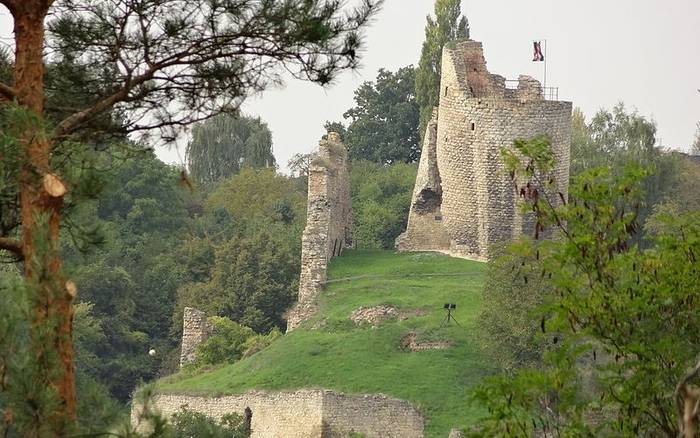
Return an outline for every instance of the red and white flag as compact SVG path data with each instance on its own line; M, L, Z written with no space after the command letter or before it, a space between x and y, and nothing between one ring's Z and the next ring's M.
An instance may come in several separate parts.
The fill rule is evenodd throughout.
M533 61L544 61L545 59L541 47L541 42L537 41L535 41L534 43L533 41L534 50L534 54Z

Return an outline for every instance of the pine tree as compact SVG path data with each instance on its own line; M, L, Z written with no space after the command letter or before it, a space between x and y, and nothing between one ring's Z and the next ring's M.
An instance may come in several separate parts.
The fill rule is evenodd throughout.
M427 16L427 23L425 29L425 40L422 47L420 59L416 74L416 98L420 108L420 127L419 132L422 136L429 121L434 107L439 104L439 88L440 84L442 51L444 44L461 39L466 39L470 38L469 26L467 18L461 15L461 0L436 0L434 11L436 17Z

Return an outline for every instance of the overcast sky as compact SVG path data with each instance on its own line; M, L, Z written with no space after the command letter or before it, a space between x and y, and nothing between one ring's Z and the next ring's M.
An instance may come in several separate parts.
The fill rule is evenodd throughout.
M665 147L687 150L692 141L700 113L700 13L700 0L463 0L462 7L470 22L472 39L483 41L488 69L509 79L525 73L542 80L542 63L532 63L532 39L546 39L548 48L547 85L558 86L560 99L570 100L589 117L601 108L609 108L620 101L657 121L660 143ZM424 35L425 16L432 10L434 0L386 0L385 5L366 34L366 49L360 70L341 74L333 85L325 88L295 80L288 81L286 87L267 91L261 96L250 99L243 107L247 114L258 115L267 122L273 134L275 156L283 171L291 154L315 150L326 120L342 120L342 113L353 105L353 92L361 82L374 79L379 68L394 70L409 64L417 64ZM163 161L182 164L183 154L171 149L162 149L157 152ZM6 11L0 9L0 37L11 37L11 21Z

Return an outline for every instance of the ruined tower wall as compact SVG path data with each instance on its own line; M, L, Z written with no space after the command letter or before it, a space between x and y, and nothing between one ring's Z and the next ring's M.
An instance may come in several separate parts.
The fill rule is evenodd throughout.
M568 190L571 126L571 103L545 100L542 88L537 80L527 76L519 76L516 89L507 87L505 78L488 72L481 42L467 40L443 49L439 108L435 125L435 146L427 142L422 153L407 230L397 241L398 250L423 250L444 249L444 235L448 236L450 252L478 260L488 260L490 246L532 231L533 215L522 215L518 208L519 201L501 160L501 147L512 147L514 139L531 137L541 134L549 136L557 164L553 175L560 185L559 190L566 194ZM441 193L439 206L432 206L431 213L440 211L440 215L429 216L421 213L416 201L425 183L423 169L429 169L428 174L439 182ZM441 221L428 220L440 216ZM432 242L430 235L436 236Z
M199 310L185 306L183 316L183 325L180 362L180 367L192 362L195 360L197 346L208 339L212 332L212 328L208 321L205 313Z
M298 302L288 315L288 331L292 330L315 312L315 300L326 281L328 263L332 257L340 255L344 248L352 244L352 216L347 165L347 152L338 135L330 132L327 139L320 141L318 152L310 165L308 181L307 222L302 237L301 271L298 298Z
M438 111L436 107L426 129L425 136L410 208L406 230L396 241L397 249L401 251L422 250L450 250L450 238L443 225L441 209L442 191L440 176L437 166L436 150L437 142Z
M495 243L511 239L529 230L532 220L520 214L512 184L504 169L500 151L502 147L511 147L516 138L528 138L541 134L549 136L557 164L555 174L562 192L567 193L569 173L569 150L571 131L571 103L545 100L538 82L527 76L520 76L517 90L507 90L503 79L486 71L481 43L467 40L443 51L440 108L440 122L438 126L437 157L438 167L442 179L444 223L452 240L452 251L478 259L487 259L489 248Z

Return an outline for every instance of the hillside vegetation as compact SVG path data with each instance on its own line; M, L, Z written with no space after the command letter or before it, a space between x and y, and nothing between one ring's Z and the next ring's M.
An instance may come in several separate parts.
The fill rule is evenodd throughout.
M490 371L476 343L476 319L481 307L484 264L433 253L409 253L395 254L390 251L364 251L354 250L332 261L329 272L329 281L320 301L321 312L303 326L279 339L266 349L236 363L209 372L192 375L183 373L161 380L158 385L158 392L218 395L239 393L252 389L279 390L318 387L350 393L380 393L411 401L426 416L426 436L445 436L451 427L466 427L479 412L467 402L468 390ZM348 316L358 308L381 305L397 307L399 313L412 311L419 316L386 320L373 328L371 324L357 326ZM447 341L453 345L443 350L407 351L400 348L402 336L415 330L418 342ZM445 316L443 304L448 302L457 303L455 316L459 323L441 326Z

